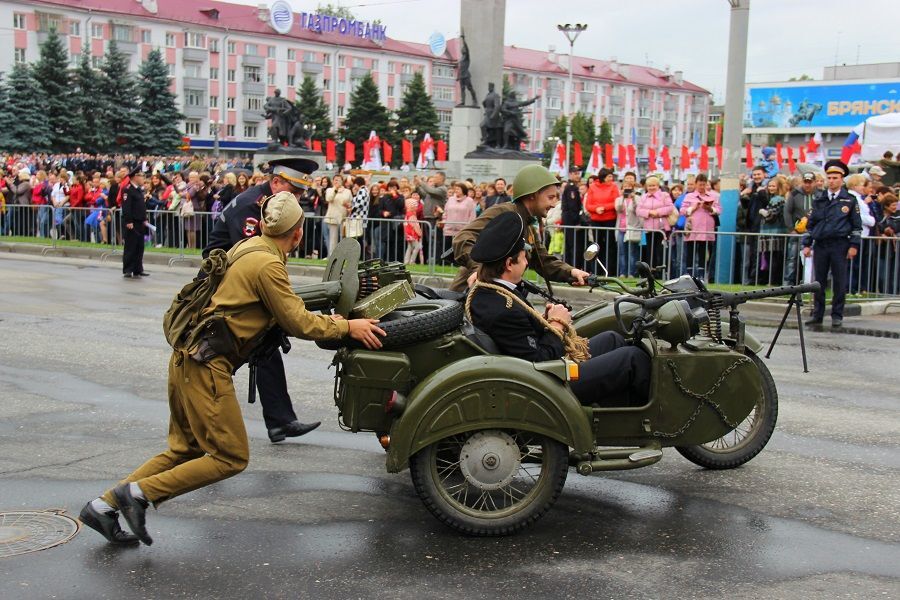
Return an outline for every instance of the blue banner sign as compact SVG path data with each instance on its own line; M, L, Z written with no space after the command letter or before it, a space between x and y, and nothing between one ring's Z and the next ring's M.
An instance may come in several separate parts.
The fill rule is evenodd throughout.
M812 83L771 87L748 87L745 93L743 119L745 128L775 128L782 129L832 127L854 127L869 117L900 111L900 81L894 82L848 84L838 83Z

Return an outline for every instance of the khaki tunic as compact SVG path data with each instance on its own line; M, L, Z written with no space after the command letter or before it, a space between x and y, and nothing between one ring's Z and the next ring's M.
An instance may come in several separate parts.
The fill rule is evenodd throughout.
M535 226L531 225L532 218L527 209L521 202L507 202L491 206L453 238L454 259L456 263L462 265L450 286L450 290L462 292L467 288L467 279L478 268L478 263L470 259L470 252L481 231L491 219L504 212L517 211L526 223L526 241L534 248L528 265L547 280L568 282L572 280L571 272L573 267L553 256L547 251Z
M194 361L187 350L175 350L170 358L168 376L168 397L170 416L166 450L147 461L121 482L137 482L147 499L155 504L235 475L245 469L249 461L249 444L232 379L232 366L224 356L218 356L206 363ZM225 312L229 328L238 342L242 357L248 356L250 340L277 323L288 335L304 339L336 339L347 335L350 326L346 320L336 321L327 316L311 314L291 289L285 265L286 257L269 237L253 237L235 247L243 248L257 246L264 250L247 253L230 266L204 315L220 309ZM101 497L114 508L117 504L111 489Z

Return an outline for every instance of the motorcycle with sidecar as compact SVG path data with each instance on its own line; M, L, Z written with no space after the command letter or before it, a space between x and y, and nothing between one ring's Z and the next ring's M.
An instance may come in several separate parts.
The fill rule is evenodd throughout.
M588 285L618 292L572 315L577 332L586 338L606 330L617 330L646 351L652 360L650 395L640 406L582 405L568 386L579 375L578 364L564 359L534 363L497 353L496 343L465 320L463 296L415 285L402 263L359 262L359 243L345 238L330 256L322 283L294 287L309 309L333 312L348 318L379 318L386 333L382 350L368 350L349 339L318 344L334 352L334 398L341 426L349 432L374 432L387 454L386 469L393 473L409 468L415 490L429 511L443 523L465 534L485 536L511 534L538 520L558 498L571 467L580 475L645 467L661 460L664 448L673 448L687 459L708 469L731 469L748 462L764 448L775 428L778 410L777 385L760 357L763 346L745 327L738 305L755 298L790 295L793 303L801 294L818 289L815 284L731 293L708 290L702 282L687 276L659 284L646 264L641 266L643 276L633 288L614 277L592 275Z

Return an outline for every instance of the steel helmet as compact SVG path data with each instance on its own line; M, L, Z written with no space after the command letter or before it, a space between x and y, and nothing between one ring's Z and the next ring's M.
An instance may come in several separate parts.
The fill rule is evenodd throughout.
M513 187L514 199L518 199L524 196L537 192L546 187L552 185L559 185L559 180L548 169L541 165L537 164L533 164L522 168L516 176L513 183Z

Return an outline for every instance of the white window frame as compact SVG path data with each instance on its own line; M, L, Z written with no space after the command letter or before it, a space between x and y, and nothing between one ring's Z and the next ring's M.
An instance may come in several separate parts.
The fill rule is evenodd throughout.
M262 83L263 79L262 76L263 72L261 67L250 65L243 65L242 72L243 77L242 81L247 82Z
M267 48L267 58L276 58L276 47L273 45L269 45Z
M185 106L198 107L206 107L206 93L204 90L194 89L186 89L184 92Z
M207 39L206 34L192 31L186 31L184 34L184 47L188 48L203 49L207 49Z
M432 86L432 95L435 99L447 101L455 101L455 88L450 86Z
M266 78L267 76L267 85L275 85L275 73L267 73Z
M235 125L233 124L227 124L226 127L226 137L235 137Z
M235 82L236 80L236 70L234 69L227 69L227 74L226 72L228 82Z
M134 43L134 26L117 23L111 26L111 40L118 42Z
M166 32L165 37L165 46L171 48L176 46L175 34L171 32Z
M244 43L244 50L243 54L246 56L259 56L258 51L259 49L257 43Z
M22 48L14 48L14 63L26 63L26 49Z
M236 98L232 96L228 96L226 100L226 108L231 110L235 109L236 103Z
M291 74L287 75L287 86L290 87L295 87L296 83L296 79L295 75L289 75Z
M244 127L244 138L251 139L256 139L258 136L258 126L254 124L253 125L245 124Z
M26 29L26 15L23 13L13 13L13 29L22 30Z
M102 39L104 34L103 33L103 23L91 23L91 37L94 39Z
M219 67L210 67L209 70L209 79L214 80L218 80L219 78Z
M218 108L219 103L218 102L219 95L210 95L209 98L209 107L212 108Z
M265 102L265 98L263 96L253 95L248 95L244 97L243 109L251 111L262 111L262 108Z
M209 52L219 53L219 38L209 38L208 42Z
M185 121L185 136L196 136L200 135L200 131L201 123L198 121Z
M231 41L227 42L227 53L230 54L235 54L236 52L236 44L234 41Z
M78 20L70 20L68 26L68 34L72 36L80 37L81 34L80 31L81 22Z
M141 29L141 42L146 44L152 43L152 31L148 29Z
M291 48L287 50L287 59L290 61L296 60L296 49Z

